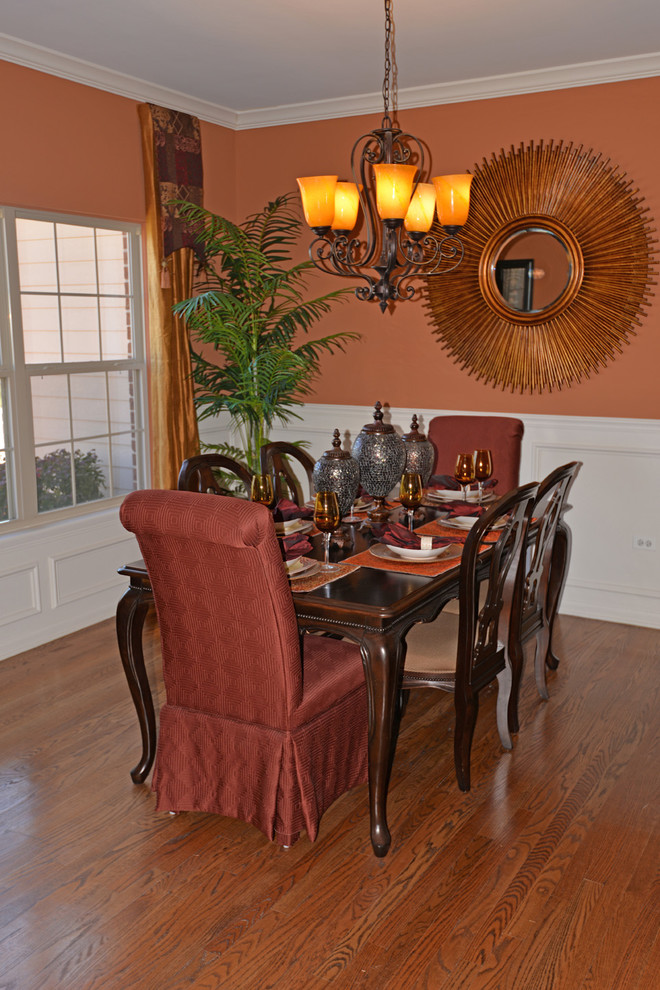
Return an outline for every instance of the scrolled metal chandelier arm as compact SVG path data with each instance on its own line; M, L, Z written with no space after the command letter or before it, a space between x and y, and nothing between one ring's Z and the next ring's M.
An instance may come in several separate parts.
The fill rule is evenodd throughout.
M406 266L396 273L393 280L397 298L401 298L401 284L405 279L414 277L423 271L426 276L434 274L446 274L457 268L462 262L464 255L464 245L458 237L450 235L440 238L431 233L424 234L419 238L414 238L409 235L404 241L404 235L399 231L399 247L401 254L407 261ZM412 298L415 287L407 286L404 298Z

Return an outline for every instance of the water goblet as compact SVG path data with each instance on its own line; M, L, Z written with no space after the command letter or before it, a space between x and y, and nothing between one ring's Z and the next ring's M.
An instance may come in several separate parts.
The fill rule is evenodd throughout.
M481 506L483 495L483 483L491 477L493 472L492 455L490 449L477 449L473 452L475 477L478 483L478 501Z
M421 504L423 497L423 486L421 474L413 472L404 472L401 477L399 496L401 503L406 509L406 514L408 518L408 525L412 533L414 526L414 509Z
M331 533L339 526L341 518L336 492L330 491L321 491L316 493L314 509L314 522L317 528L322 532L324 549L324 561L320 568L324 571L335 571L337 566L330 563L329 558Z
M355 501L353 501L350 508L349 513L343 517L343 522L348 523L357 523L363 521L363 516L356 515L355 505Z
M273 484L270 475L265 475L257 474L253 476L251 483L251 500L265 505L270 507L273 504L274 498Z
M464 500L467 500L468 493L470 484L475 480L475 472L473 455L470 453L460 453L457 457L454 473L454 477L462 487Z

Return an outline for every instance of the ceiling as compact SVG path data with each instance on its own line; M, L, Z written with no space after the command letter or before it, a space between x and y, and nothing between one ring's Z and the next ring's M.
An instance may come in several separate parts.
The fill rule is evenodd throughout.
M150 0L0 0L0 57L140 99L151 99L237 128L379 110L383 70L384 26L383 0ZM401 107L660 74L660 0L470 0L462 4L437 0L394 0L395 36Z

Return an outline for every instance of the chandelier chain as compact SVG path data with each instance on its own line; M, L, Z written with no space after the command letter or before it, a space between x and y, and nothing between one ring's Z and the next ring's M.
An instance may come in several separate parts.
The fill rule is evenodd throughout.
M386 118L389 118L390 100L391 91L390 84L390 79L392 67L392 42L391 38L392 24L392 0L385 0L385 47L384 70L384 77L382 93L384 104L384 113Z

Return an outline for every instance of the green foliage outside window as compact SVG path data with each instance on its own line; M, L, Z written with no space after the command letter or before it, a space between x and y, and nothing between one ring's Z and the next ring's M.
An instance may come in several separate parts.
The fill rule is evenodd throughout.
M35 458L35 466L37 483L38 511L42 512L73 505L73 493L70 452L63 448ZM79 450L74 450L74 465L76 492L76 504L85 503L103 498L106 487L105 476L97 454L93 449L85 453ZM8 520L8 502L5 463L0 463L0 520Z

